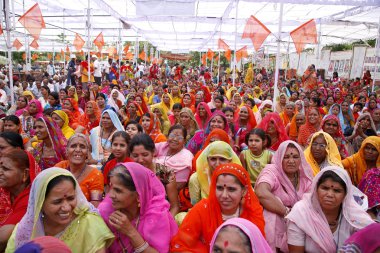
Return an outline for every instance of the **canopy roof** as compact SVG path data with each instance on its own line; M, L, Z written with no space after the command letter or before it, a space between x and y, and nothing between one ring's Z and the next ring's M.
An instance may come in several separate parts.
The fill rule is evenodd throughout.
M265 2L256 0L156 0L90 0L91 24L91 42L102 31L105 41L108 45L116 44L120 31L121 41L148 41L159 50L166 50L175 53L185 53L191 51L207 51L207 49L217 50L217 42L220 37L233 49L235 40L235 21L237 26L236 49L247 46L249 50L254 50L250 39L240 39L248 18L253 15L270 29L272 33L264 42L266 52L275 52L277 46L280 3L284 3L283 19L281 39L281 52L294 52L295 48L288 33L310 19L315 18L317 25L317 31L321 34L320 39L321 46L328 44L351 42L361 39L372 39L377 37L380 14L380 0L270 0ZM64 33L66 41L70 42L71 50L75 51L72 45L76 32L86 41L86 28L88 0L9 0L14 4L16 29L12 34L11 42L17 37L24 45L26 41L24 33L27 33L17 19L36 3L39 3L46 25L38 42L40 46L38 51L52 51L54 46L56 52L67 46L63 43L58 41L58 35ZM0 41L0 50L5 51L5 32ZM29 43L33 40L30 36ZM6 27L3 21L2 27Z

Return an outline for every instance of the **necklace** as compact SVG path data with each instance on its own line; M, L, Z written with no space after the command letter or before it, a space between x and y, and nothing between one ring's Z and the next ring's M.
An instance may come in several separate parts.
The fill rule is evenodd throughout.
M166 166L166 161L170 159L172 157L181 151L182 149L181 150L176 152L172 154L168 154L170 153L168 152L164 159L164 166Z
M87 166L86 163L83 168L82 167L81 171L77 177L74 175L74 172L73 174L74 176L77 180L79 183L79 180L83 174ZM66 168L71 172L72 172L70 168L71 167Z
M234 214L230 215L224 215L222 212L222 220L225 221L232 218L236 218L240 216L240 205L237 210Z

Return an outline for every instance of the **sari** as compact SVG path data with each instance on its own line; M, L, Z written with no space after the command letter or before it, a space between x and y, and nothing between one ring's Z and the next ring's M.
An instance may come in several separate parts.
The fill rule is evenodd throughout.
M369 209L375 208L380 205L380 169L378 168L373 168L371 169L366 171L362 177L360 182L358 185L358 189L364 193L368 198L368 209Z
M111 92L109 96L108 105L112 107L117 111L119 110L124 103L125 102L125 98L123 94L118 90L114 88ZM114 99L112 95L115 92L119 93L118 94L118 96L116 100Z
M223 119L225 126L223 130L228 134L230 130L228 122L226 117L224 113L220 111L216 110L211 116L207 124L207 126L203 131L202 129L196 132L193 137L189 140L186 146L188 150L195 154L205 146L204 144L205 140L209 135L211 131L210 125L213 118L217 116L219 116Z
M228 163L217 167L212 176L210 188L210 195L208 198L201 201L191 209L185 218L177 234L171 241L170 252L192 252L201 253L209 251L210 243L215 232L219 226L223 223L222 212L221 208L216 196L216 185L218 177L223 174L233 175L246 189L246 193L242 199L240 206L241 210L239 217L248 220L258 227L262 235L265 235L264 226L263 209L251 186L248 172L240 165L232 163Z
M195 115L195 118L197 122L200 129L202 130L207 129L205 128L209 125L207 123L209 122L210 118L212 115L212 113L210 109L207 104L208 103L202 102L200 102L197 107ZM199 114L200 106L203 106L206 112L205 119L202 119Z
M343 247L338 250L339 253L345 253L349 252L354 253L362 253L377 252L380 247L380 241L378 237L380 233L380 223L373 223L355 233L346 240Z
M235 153L232 148L229 144L223 141L215 141L206 147L199 156L196 163L196 172L190 177L189 184L189 188L191 200L193 205L201 200L201 199L209 197L210 187L210 180L213 173L209 167L208 161L208 157L218 156L230 160L230 162L241 165L240 159Z
M138 105L141 107L143 114L149 112L149 109L146 103L146 101L142 95L137 94L135 98L135 100L136 102L136 98L139 97L140 97L142 102L141 101L141 105Z
M267 164L260 174L256 182L255 188L257 188L259 184L264 183L268 184L271 188L271 192L282 202L284 206L291 208L293 207L295 203L302 199L303 194L310 190L313 178L312 171L303 154L302 148L294 141L284 141L279 147L279 148L272 158L272 164ZM278 248L283 252L288 252L286 228L286 221L284 217L264 209L265 228L266 238L273 251L276 252L276 248ZM282 164L285 153L290 144L294 145L300 154L301 162L299 169L299 182L298 189L295 190L294 186L285 173Z
M140 203L140 207L139 218L130 221L136 228L137 231L148 244L159 252L169 252L169 243L171 239L177 232L178 228L172 216L169 211L169 204L165 197L166 193L163 185L153 172L139 164L132 162L122 164L129 172L135 185ZM119 236L118 237L109 248L108 252L117 253L124 252L121 245L124 245L126 252L133 252L134 249L127 236L121 234L112 227L109 222L109 217L115 210L112 206L112 202L109 196L107 195L104 201L99 206L99 211L104 220L113 233Z
M101 119L104 113L108 113L110 117L115 129L106 140L101 138L101 134L103 130L101 123L90 131L90 141L92 149L92 150L91 154L93 159L98 160L103 160L103 159L107 160L112 151L111 150L111 140L114 133L118 131L124 131L124 128L119 119L116 113L111 109L108 109L102 112L102 114Z
M69 118L69 126L74 129L77 127L80 122L79 123L79 119L81 115L81 114L79 110L78 102L74 99L72 98L66 98L62 101L68 100L72 106L73 109L70 111L65 111L67 114Z
M260 124L263 118L262 114L263 115L266 108L265 108L268 104L272 109L273 105L273 102L270 100L264 100L260 105L257 112L254 114L257 124Z
M13 225L17 224L25 214L27 208L30 191L31 185L38 174L41 170L34 158L29 152L25 152L28 156L29 162L29 178L30 184L20 193L17 196L12 203L11 199L11 195L9 191L4 188L0 188L0 227L6 225L12 224Z
M180 111L180 116L185 113L186 114L190 117L191 122L188 130L187 131L186 142L189 142L193 136L194 136L196 131L199 130L199 127L195 118L194 115L193 111L189 108L185 107Z
M320 120L314 125L313 125L310 123L308 115L311 110L315 109L318 113L320 116L319 110L314 108L309 108L309 109L306 115L306 121L304 125L300 126L298 133L299 132L297 143L301 144L300 145L305 147L308 144L310 136L314 133L320 130Z
M363 129L363 132L367 137L372 136L377 136L375 124L374 123L372 117L369 113L362 113L358 118L355 124L352 134L353 136L357 135L351 142L352 147L354 151L355 152L356 152L360 149L361 145L364 140L363 137L356 133L360 124L360 121L367 117L369 118L370 122L370 124L368 128L367 129Z
M271 150L276 151L282 142L283 142L289 139L286 133L286 130L282 121L279 115L276 113L268 112L265 116L261 122L258 127L262 129L267 133L269 127L269 123L272 122L275 126L278 137L277 142L273 143L271 143L271 147L268 148Z
M296 203L289 214L285 217L291 222L288 226L288 244L299 246L305 246L305 252L336 252L338 247L347 239L344 235L351 234L356 231L365 227L373 222L369 215L357 204L353 197L353 186L349 177L346 171L339 167L331 166L327 166L323 171L319 172L313 180L310 193L306 193L303 198L303 199ZM339 238L339 244L336 243L333 233L332 233L327 220L323 212L318 199L317 188L317 183L325 171L331 171L338 175L344 182L346 186L346 194L342 204L340 219L341 228L346 228L337 230ZM304 236L304 245L298 245L293 242L298 239L299 233L295 234L291 228L293 226L299 229Z
M30 105L34 103L36 107L36 111L37 110L35 114L34 115L30 115L35 119L36 119L42 116L43 116L43 109L42 105L40 101L36 99L32 99L34 100L29 101L29 103L26 107L25 109L29 112Z
M42 170L52 167L57 163L63 160L66 160L66 149L67 141L58 125L49 117L44 116L40 118L44 124L47 130L49 139L50 139L53 148L55 152L55 156L49 157L42 157L45 144L42 142L38 143L33 151L33 155L36 161L39 165Z
M320 167L325 165L328 166L335 166L343 168L342 162L341 161L341 157L337 146L334 140L329 134L322 131L317 131L319 132L314 133L311 137L310 143L304 151L304 153L306 160L311 167L312 168L313 176L314 176L320 171L324 169L324 167ZM315 160L311 151L311 147L313 142L316 137L320 136L321 134L325 140L327 144L326 149L326 157L324 161L320 166Z
M86 107L85 112L79 119L80 125L84 127L85 129L85 133L89 133L92 129L98 126L99 126L101 113L95 101L90 101L85 104L91 104L93 109L93 115L95 116L95 120L93 121L91 121L91 119L89 115Z
M68 125L69 123L69 119L67 115L64 111L60 110L55 110L53 113L60 117L64 122L63 127L62 125L61 130L63 134L67 140L73 135L75 134L75 131Z
M43 222L42 209L45 199L46 190L50 181L59 176L67 176L72 178L75 182L75 192L77 201L77 205L73 211L75 215L74 219L59 236L59 239L63 241L73 252L90 253L95 253L100 249L109 246L112 242L114 237L98 213L97 209L92 206L86 199L82 192L80 187L74 176L67 170L59 168L50 168L38 174L33 183L31 188L27 211L24 216L13 231L11 237L8 242L6 253L11 253L31 240L45 235Z
M150 119L150 123L149 128L144 132L146 133L151 137L154 143L166 142L167 139L166 138L161 132L160 127L161 126L160 121L156 115L155 113L149 112ZM140 120L140 124L141 126L143 116Z
M299 127L297 127L297 120L296 122L297 115L300 113L296 113L293 117L290 123L289 130L289 139L295 141L296 141L299 133Z
M261 233L257 226L255 225L251 222L245 219L239 218L231 218L218 227L218 228L215 232L210 244L210 249L209 253L213 253L213 247L215 243L220 230L227 226L233 226L239 228L249 239L249 243L252 250L252 253L272 253L272 251L263 235Z
M151 106L152 113L156 109L158 109L160 111L161 115L160 119L159 117L160 123L160 129L162 133L166 136L168 135L169 130L171 126L170 119L169 121L168 115L160 105L161 104L155 104Z
M244 142L245 144L245 137L248 132L249 134L249 131L257 126L256 118L255 117L252 110L247 106L245 105L240 108L239 112L238 111L235 115L234 123L235 121L235 140L238 140L238 143L235 144L239 146L240 147ZM240 110L244 107L247 109L248 114L247 125L243 127L241 127L240 122L240 118L239 114Z
M338 125L338 128L336 132L333 136L331 136L334 140L338 148L342 158L344 157L344 158L348 156L348 152L345 145L346 143L346 141L340 124L340 120L334 115L328 115L324 117L321 124L321 128L323 129L326 122L326 121L330 120L334 120Z
M62 241L54 237L50 236L43 236L35 239L25 244L15 251L15 253L55 253L57 252L62 253L72 253L71 249Z
M367 144L371 144L376 148L379 153L380 151L380 137L374 136L370 136L365 139L362 143L360 148L358 152L351 156L343 160L342 163L345 169L348 173L349 174L353 184L358 185L367 169L371 169L372 168L367 168L367 165L365 159L364 153L364 149ZM380 169L380 155L379 155L376 162L376 167Z
M185 95L184 93L181 100L181 104L183 108L187 108L191 109L192 113L195 113L196 112L195 103L195 96L193 94L189 93L185 93ZM187 95L188 96L190 96L191 102L189 106L185 106L183 101L183 97Z
M161 99L160 103L155 104L155 106L157 106L161 108L163 112L167 116L171 113L174 103L172 96L171 97L170 93L163 93L162 97L161 95ZM169 99L169 107L166 103L165 105L164 98L163 100L164 95L168 95Z

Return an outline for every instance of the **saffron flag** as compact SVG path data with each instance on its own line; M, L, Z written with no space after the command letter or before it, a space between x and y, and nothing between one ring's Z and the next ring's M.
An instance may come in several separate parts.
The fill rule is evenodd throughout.
M61 55L59 54L58 53L55 57L56 62L57 61L60 61L61 59Z
M38 59L38 53L37 55L36 53L32 55L32 60L34 60L34 61Z
M202 63L203 65L207 65L207 58L206 60L207 54L206 53L202 55Z
M4 34L3 33L3 30L1 24L0 25L0 35Z
M36 39L35 39L31 42L30 46L33 48L38 49L39 45Z
M218 49L222 49L225 50L225 56L230 62L231 58L231 51L228 45L221 39L219 39L218 42Z
M142 53L139 54L139 59L143 60L144 62L145 60L146 55L144 50L140 52Z
M13 47L14 47L18 50L24 45L16 38L13 43Z
M113 56L113 55L117 54L117 49L116 48L112 46L113 47L111 47L107 50L109 55L109 56Z
M210 49L208 49L207 56L207 58L211 61L214 56L214 52Z
M237 63L243 58L247 58L248 56L247 50L247 46L245 46L240 49L236 51L236 63Z
M100 32L100 34L95 38L94 43L98 48L99 51L101 51L103 46L104 46L104 38L102 32Z
M269 35L271 32L269 29L256 18L252 15L247 21L247 22L245 26L244 31L242 35L242 39L246 38L250 38L257 53L265 40Z
M126 57L128 60L132 60L134 57L134 56L131 52L127 52L129 53L126 53Z
M18 20L24 27L33 37L34 39L38 39L40 35L42 28L46 28L45 23L40 9L38 3L35 4L35 5L28 10L25 14L21 16Z
M52 60L52 55L53 54L49 53L48 52L47 57L49 60Z
M312 19L290 32L290 36L291 36L295 46L297 53L300 54L304 48L306 43L315 44L317 43L317 31L316 24L314 19Z
M83 47L85 43L85 42L78 33L77 33L74 40L73 44L77 51L80 51Z
M62 50L64 49L61 49L61 56L63 57L65 54L66 53Z
M126 55L127 54L129 50L129 44L128 44L124 47L123 51Z
M26 53L23 53L22 56L22 58L25 62L26 58Z

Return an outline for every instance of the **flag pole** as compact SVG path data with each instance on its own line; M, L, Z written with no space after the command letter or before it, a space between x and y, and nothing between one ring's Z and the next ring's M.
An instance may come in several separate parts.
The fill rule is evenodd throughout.
M218 65L217 80L218 85L220 81L220 51L219 49L218 58Z
M237 26L238 10L238 6L239 0L236 0L235 9L235 30L234 47L234 53L233 68L233 87L235 86L236 72L236 67L237 61L236 63L237 58L236 57L237 41L236 42L237 34Z
M91 44L90 39L90 26L91 28L90 21L90 4L91 0L88 0L87 18L87 38L88 58L88 82L91 82L91 72L90 63L91 65L90 48Z
M5 12L5 19L7 35L7 42L6 42L8 54L8 66L9 82L11 93L12 95L13 93L13 69L12 60L12 53L11 36L11 29L12 31L10 20L9 0L5 0L4 2ZM11 105L15 104L14 103L14 97L15 96L11 95Z
M122 49L121 32L121 22L119 22L118 41L118 47L119 61L119 65L118 69L119 75L119 81L121 77L121 66L122 52L121 54Z
M278 33L277 48L276 59L275 74L274 89L273 106L273 110L275 110L276 106L276 98L277 98L279 94L278 89L279 73L280 55L281 38L282 26L283 8L283 4L281 1L280 7L279 20L278 29Z
M373 80L372 87L372 92L374 92L375 83L376 81L376 77L379 63L379 59L380 41L380 17L379 19L378 30L377 35L375 47L375 60L376 58L375 64L375 68Z

